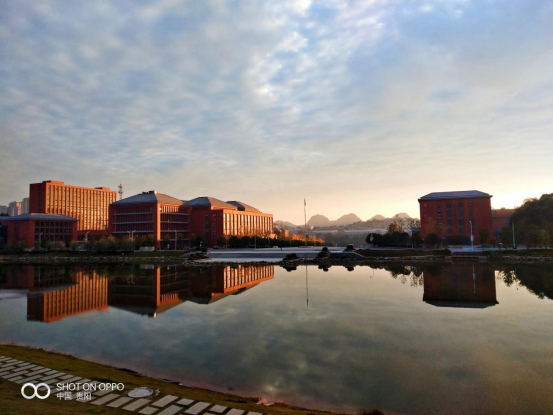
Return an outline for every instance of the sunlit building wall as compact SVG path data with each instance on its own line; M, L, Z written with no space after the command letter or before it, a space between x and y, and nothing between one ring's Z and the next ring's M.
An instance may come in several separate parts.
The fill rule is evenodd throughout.
M78 219L77 231L79 236L90 235L103 236L109 234L109 205L116 200L117 193L106 187L89 188L67 185L63 182L50 180L30 185L29 209L31 213L42 213L69 216Z

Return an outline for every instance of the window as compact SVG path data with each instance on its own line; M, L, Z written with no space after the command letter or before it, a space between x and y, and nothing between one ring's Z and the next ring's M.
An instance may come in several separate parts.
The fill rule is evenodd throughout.
M452 205L449 201L446 206L447 222L448 233L451 234L452 232Z

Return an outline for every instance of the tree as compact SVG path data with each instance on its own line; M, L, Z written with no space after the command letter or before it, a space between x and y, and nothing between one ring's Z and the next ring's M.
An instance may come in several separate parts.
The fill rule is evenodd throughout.
M234 235L230 237L228 241L229 246L233 248L236 248L240 246L240 239L236 236Z
M27 242L24 240L12 240L8 242L8 251L11 253L23 253L25 249L29 248L28 247Z
M442 240L437 234L433 233L429 233L424 239L425 244L431 246L437 246L441 244Z
M513 243L512 234L512 230L510 227L506 226L501 229L499 236L499 238L502 244L506 246L511 246Z
M242 246L247 248L248 247L250 246L251 239L250 237L246 235L241 238L241 242Z
M72 251L76 251L79 245L77 242L73 241L69 243L69 247Z
M195 246L199 247L204 245L205 243L205 239L200 235L195 235L192 240L194 246Z
M227 239L223 236L222 236L217 239L217 245L219 246L223 246L227 245Z
M413 245L414 243L415 248L418 246L422 245L423 241L422 239L421 232L419 231L415 232L414 232L411 238Z
M485 246L489 239L490 235L490 234L489 230L485 228L481 228L479 231L480 241L482 246Z
M394 221L391 223L390 223L387 229L387 233L390 234L392 234L396 232L401 233L403 230L401 226L398 222Z
M539 241L543 234L537 234L536 231L543 230L549 235L549 241L553 240L553 193L550 194L544 194L538 199L527 199L522 206L516 208L511 217L511 223L515 223L515 236L518 243L523 242L527 244L536 244L536 235Z

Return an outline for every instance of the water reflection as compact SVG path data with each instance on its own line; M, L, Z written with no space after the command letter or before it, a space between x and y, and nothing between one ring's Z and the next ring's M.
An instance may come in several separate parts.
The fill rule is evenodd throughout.
M341 412L355 412L362 408L379 407L387 413L455 413L488 414L551 413L553 390L552 328L551 324L553 271L551 267L475 265L473 278L472 265L412 265L387 263L377 267L328 267L324 268L299 266L289 271L275 267L250 267L186 268L179 266L0 266L0 289L0 309L0 341L46 348L196 386L277 400ZM49 325L26 322L34 294L43 299L42 309L57 311L47 314L29 313L42 321L58 321ZM488 303L497 305L467 310L456 305ZM432 301L455 305L451 307L435 307Z
M496 296L496 288L494 276L494 272L491 266L478 264L456 264L446 267L426 267L423 271L423 280L424 288L423 301L429 304L437 306L448 307L483 308L498 304Z
M66 266L39 266L9 267L0 274L0 289L10 289L27 290L27 319L32 321L55 322L67 317L92 311L105 309L109 306L139 314L154 317L186 301L190 301L200 304L211 304L230 295L238 295L274 277L274 266L264 266L248 267L238 266L195 268L176 265L166 266L142 265L115 268L103 267L99 269L77 268Z

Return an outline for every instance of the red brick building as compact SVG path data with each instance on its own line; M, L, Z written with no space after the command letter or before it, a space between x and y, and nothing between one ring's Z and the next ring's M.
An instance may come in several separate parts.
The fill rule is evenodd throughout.
M109 204L116 201L116 192L106 187L89 188L67 185L63 182L50 180L30 185L29 208L31 213L39 213L69 216L78 219L77 233L80 237L91 236L109 236L108 219Z
M192 208L185 205L183 201L155 191L149 191L123 199L113 203L109 207L109 225L110 233L117 237L153 236L157 242L156 248L162 247L161 241L165 240L171 249L182 249L184 245L188 246L190 239L190 219Z
M474 244L480 243L480 229L488 229L490 241L493 237L493 229L491 207L491 195L478 191L467 191L443 192L431 193L418 199L420 205L421 233L423 238L432 232L444 239L455 236L465 236L471 238L471 221L473 226Z
M496 209L492 210L492 214L493 228L495 232L500 232L502 228L506 226L510 226L510 220L514 209L508 209L502 208L500 209Z
M55 215L31 213L28 213L13 217L0 217L0 225L7 230L2 229L2 234L7 235L7 241L18 241L22 240L26 242L28 247L33 247L36 242L48 241L55 242L69 242L77 239L77 228L78 220L74 218L62 215Z
M273 215L261 212L257 209L239 201L234 201L224 202L218 199L211 197L199 197L185 202L186 205L192 208L192 226L191 228L192 234L204 237L208 246L212 246L216 245L219 238L224 236L227 240L231 236L251 236L270 237L273 233Z

